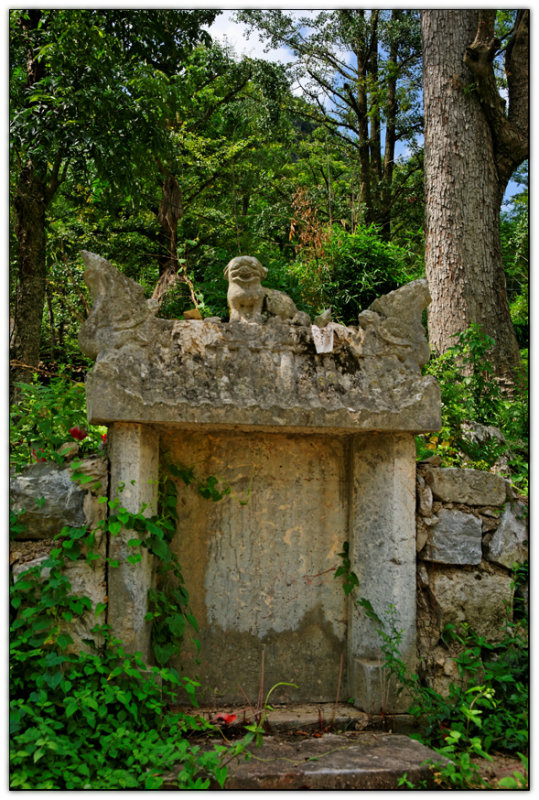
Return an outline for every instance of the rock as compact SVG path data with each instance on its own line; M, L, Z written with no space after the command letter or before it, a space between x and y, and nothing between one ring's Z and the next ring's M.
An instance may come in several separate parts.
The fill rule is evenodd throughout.
M319 328L323 328L328 325L331 320L331 309L327 309L319 315L314 319L313 324Z
M292 320L292 324L304 327L311 327L311 320L309 314L301 311L297 311L294 316Z
M99 644L101 639L90 631L98 622L95 616L96 604L106 602L106 579L105 564L106 546L104 536L101 540L96 548L102 557L89 565L83 557L76 561L65 560L64 573L71 585L70 594L88 597L92 603L92 610L86 610L79 616L74 616L70 624L62 620L61 629L72 637L73 641L68 650L77 652L89 648L84 640L91 640ZM49 556L52 549L58 545L50 540L42 541L15 541L10 544L10 560L12 567L13 580L17 581L24 572L44 562ZM51 570L46 567L41 570L41 579L47 579Z
M421 519L417 519L416 530L416 552L421 552L428 540L428 532Z
M263 288L264 298L263 311L271 316L277 317L283 320L293 320L298 312L294 303L290 297L281 291L272 289Z
M442 460L440 456L438 455L434 455L423 459L419 462L421 465L426 464L433 466L441 466Z
M65 460L70 460L78 455L80 450L79 445L75 442L65 442L57 449L57 453L63 456Z
M439 522L430 529L427 542L421 555L421 559L444 564L476 565L480 563L482 558L481 539L481 520L472 515L458 510L448 509L441 509L437 516Z
M79 527L95 527L100 519L106 515L106 504L99 504L98 497L107 495L107 463L104 457L95 457L79 462L78 470L96 479L89 484L81 486L72 481L72 467L62 467L49 462L33 464L10 478L10 490L11 506L13 511L25 510L18 520L25 525L25 530L18 535L17 539L45 539L54 537L64 526Z
M373 733L362 732L345 737L334 734L326 734L319 738L310 737L294 741L288 741L273 737L265 737L262 746L254 751L255 758L247 760L242 756L234 758L229 764L225 790L249 790L253 791L270 790L397 790L400 777L405 773L412 783L419 784L423 781L430 787L434 786L432 772L426 763L431 759L444 760L421 743L401 734Z
M502 477L491 473L473 469L439 468L422 467L427 484L431 487L434 497L445 502L453 502L475 506L501 506L505 502L506 496L505 482Z
M474 421L462 423L461 430L469 441L475 444L485 444L494 440L501 444L505 443L505 439L501 431L494 426L487 426Z
M489 533L497 529L500 523L498 519L487 518L483 518L482 523L482 530L483 534Z
M488 642L500 641L504 635L503 629L507 619L507 609L511 601L511 577L504 573L488 574L481 570L466 572L456 569L438 569L429 575L429 585L436 620L440 633L449 622L456 625L468 623L471 629L480 636L485 636Z
M418 475L417 480L417 494L418 510L421 515L428 518L432 513L433 499L432 491L425 481L424 478Z
M499 526L491 539L486 552L486 559L492 562L510 569L514 563L521 563L528 560L528 506L521 502L515 502L504 510Z

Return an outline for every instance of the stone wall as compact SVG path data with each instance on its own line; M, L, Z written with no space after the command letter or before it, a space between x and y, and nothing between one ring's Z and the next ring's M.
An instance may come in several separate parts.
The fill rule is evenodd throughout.
M250 676L259 674L260 665L249 643L253 625L267 634L266 675L269 683L282 679L283 669L300 683L312 666L322 686L330 684L345 642L346 606L344 595L333 575L342 543L334 530L341 530L345 503L342 463L323 437L253 437L248 453L242 444L235 460L233 434L198 440L193 436L168 434L164 442L167 449L181 449L203 470L211 469L222 448L235 465L234 496L224 502L236 505L235 519L259 517L261 536L253 543L248 537L241 548L227 546L224 505L210 503L183 486L179 509L183 526L191 535L178 538L176 547L190 589L196 619L215 637L221 635L220 646L232 665L225 680L244 683L250 695L258 689ZM441 636L446 624L467 625L490 642L498 641L513 600L512 565L528 560L527 498L517 497L503 477L480 471L443 468L423 461L417 467L417 630L418 672L442 694L459 678L453 659L458 650ZM98 498L107 495L108 465L105 457L85 458L76 469L95 479L82 488L71 481L71 465L35 464L10 479L12 510L26 509L21 519L26 528L10 545L10 561L15 581L23 571L45 560L54 545L53 538L65 525L94 528L106 513L106 504L98 504ZM83 558L66 564L74 593L89 595L94 605L108 595L104 560L88 566ZM313 480L313 494L322 494L326 515L322 526L314 524L309 507L294 508L294 484L290 474L301 463ZM271 621L275 603L288 608L292 641L271 636ZM80 648L96 620L89 612L71 633ZM264 539L264 529L277 526L279 513L287 518L285 540ZM311 642L301 665L292 658L295 638ZM232 635L225 633L229 618L244 620L244 630ZM206 580L213 602L207 611L197 584ZM210 687L223 677L206 665L205 682ZM323 688L311 687L320 700L331 700ZM267 471L280 458L282 477ZM213 640L206 639L202 647L212 649ZM240 557L239 569L227 562ZM273 459L268 459L267 448L273 448ZM308 537L302 547L297 537ZM338 623L323 619L324 612ZM245 523L247 533L253 525Z
M106 515L108 505L98 500L108 495L108 460L103 456L96 456L77 461L77 472L93 479L80 486L72 480L73 469L68 461L61 466L48 462L35 464L10 477L10 499L12 512L21 512L18 520L25 528L10 542L10 564L13 580L17 580L23 572L38 565L47 559L52 549L59 547L59 540L55 538L65 526L94 529ZM66 574L71 584L73 594L90 597L93 607L105 601L107 593L105 560L106 546L105 536L98 531L96 538L96 549L103 557L88 564L83 554L75 561L66 559ZM74 641L73 647L80 650L85 647L84 640L94 638L90 631L96 624L94 612L88 610L70 626L69 632ZM46 576L46 567L42 574Z
M503 626L513 602L512 565L528 560L528 533L527 498L516 497L507 481L498 475L470 469L442 468L431 462L419 463L417 471L417 624L418 670L432 687L444 694L450 683L460 679L453 657L457 654L459 645L442 636L443 629L449 624L460 626L465 623L489 642L495 642L503 636Z

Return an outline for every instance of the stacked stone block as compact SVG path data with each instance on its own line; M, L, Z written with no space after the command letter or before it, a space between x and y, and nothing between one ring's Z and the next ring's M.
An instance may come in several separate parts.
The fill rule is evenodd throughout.
M513 600L513 564L528 561L527 499L515 495L508 482L498 475L473 469L442 468L433 460L419 464L417 472L417 546L418 614L417 623L419 670L436 690L445 693L450 683L460 680L454 658L458 651L458 645L442 634L447 625L458 627L467 625L490 643L502 639L506 623L512 612Z

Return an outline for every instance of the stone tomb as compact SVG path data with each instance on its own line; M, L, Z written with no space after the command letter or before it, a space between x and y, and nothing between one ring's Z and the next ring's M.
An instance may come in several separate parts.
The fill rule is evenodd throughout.
M147 503L147 514L155 513L159 463L164 461L193 469L199 479L215 476L231 490L219 503L202 498L195 484L178 483L178 531L174 542L199 628L200 654L186 650L182 662L188 673L199 678L206 693L201 702L234 703L257 699L263 662L265 691L280 680L298 685L277 687L272 702L334 701L342 665L340 698L351 698L364 711L401 711L403 703L384 684L379 664L379 637L361 609L344 594L341 578L334 579L345 541L360 585L353 594L368 598L381 617L393 604L402 634L402 656L412 668L415 660L415 434L440 428L440 396L436 381L419 373L429 354L420 317L429 300L426 281L416 281L379 299L359 315L358 327L343 327L322 316L314 326L287 296L260 286L266 271L255 258L234 259L227 267L231 322L216 319L174 321L157 318L155 301L145 299L142 288L98 256L84 252L85 278L93 297L93 311L80 330L80 347L96 361L87 378L88 422L110 426L111 490L131 512ZM108 620L130 651L139 650L151 661L150 632L145 619L147 590L154 578L150 558L135 566L124 561L109 573ZM128 531L110 541L111 556L127 556Z

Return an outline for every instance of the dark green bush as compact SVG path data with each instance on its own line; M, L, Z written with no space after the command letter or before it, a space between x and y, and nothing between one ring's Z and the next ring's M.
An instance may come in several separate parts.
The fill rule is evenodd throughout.
M10 409L10 465L17 471L29 464L40 460L53 461L60 464L64 461L63 456L57 452L59 446L66 442L78 441L81 454L95 452L102 448L107 428L102 426L89 426L87 422L85 389L83 383L72 381L64 375L58 375L45 383L35 378L34 383L17 383L21 398ZM75 436L69 431L75 430Z
M383 240L373 225L366 228L359 228L352 234L337 226L333 228L323 246L323 257L305 257L302 252L291 267L302 287L305 299L316 309L331 307L334 319L345 324L356 325L359 313L366 308L378 297L396 289L421 275L421 270L405 250Z
M459 466L465 464L480 469L490 469L500 457L506 458L505 474L521 492L527 492L528 480L528 419L527 364L524 358L520 374L516 376L515 384L511 395L503 395L488 356L494 343L493 339L484 333L479 325L473 324L456 336L456 344L441 356L432 356L423 373L435 376L441 388L442 414L442 429L428 437L418 437L418 457L435 454L442 456L442 466ZM503 437L503 441L494 438L478 444L466 429L465 423L476 422L485 425L498 427Z

